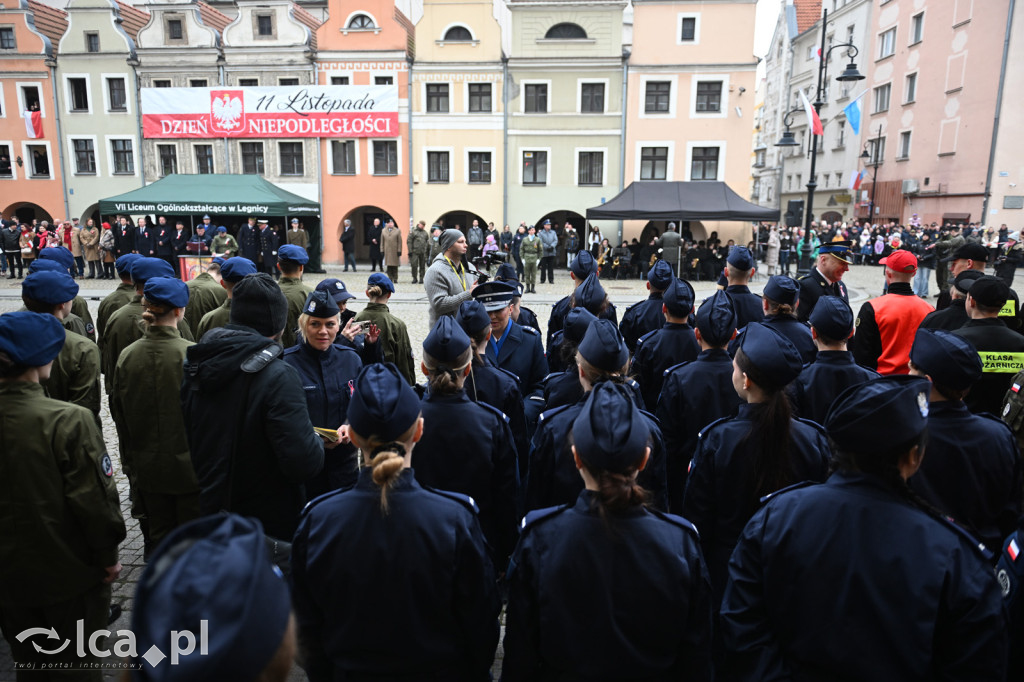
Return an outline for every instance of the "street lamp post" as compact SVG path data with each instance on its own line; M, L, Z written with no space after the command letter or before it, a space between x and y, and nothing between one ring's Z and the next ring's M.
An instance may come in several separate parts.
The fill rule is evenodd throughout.
M875 199L875 195L877 184L877 169L881 162L880 155L881 155L880 144L882 136L882 126L879 124L877 137L872 140L873 144L873 150L869 153L867 149L862 153L861 158L868 159L865 165L869 165L873 168L872 179L872 186L870 195L869 210L869 225L874 225Z
M864 76L860 74L853 60L859 53L858 48L851 43L838 44L826 49L826 37L828 21L828 12L826 8L823 13L822 21L820 55L814 104L815 113L819 115L825 98L824 86L827 81L827 65L832 50L843 47L848 48L847 55L851 61L844 71L835 79L840 82L864 80ZM816 187L816 157L818 149L818 136L811 132L811 160L807 190L807 197L804 215L804 234L797 276L803 276L811 271L810 257L812 250L810 238L814 198ZM800 110L796 109L787 113L784 118L785 130L781 139L775 146L798 146L789 128L792 114ZM809 126L813 123L808 121Z

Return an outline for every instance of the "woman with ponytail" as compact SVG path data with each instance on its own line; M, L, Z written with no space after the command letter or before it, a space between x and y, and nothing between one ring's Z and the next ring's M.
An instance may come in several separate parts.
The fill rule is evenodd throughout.
M462 495L421 487L411 469L414 448L418 461L425 423L418 397L393 363L366 366L353 383L346 434L361 451L364 465L354 487L313 500L304 511L292 545L293 599L299 629L300 659L311 682L340 680L445 681L466 682L487 681L497 642L500 605L494 571L472 500Z
M835 448L834 472L825 484L801 487L773 495L744 528L731 559L720 621L729 669L727 679L914 680L1003 680L1007 673L1008 635L1002 612L1000 589L986 551L973 537L922 503L906 484L925 458L931 385L925 378L910 376L888 376L850 387L836 398L825 424Z
M574 503L529 513L509 569L509 592L502 680L507 682L557 680L709 680L713 678L710 647L712 628L711 592L695 529L684 519L647 509L648 493L638 484L638 475L649 465L651 454L650 422L636 407L630 391L621 385L607 380L593 388L574 421L570 435L572 460L585 486ZM582 631L581 624L601 624Z
M826 437L820 426L812 422L793 418L784 388L801 373L802 364L798 351L788 339L773 329L760 323L748 323L733 361L733 387L745 404L740 406L737 416L715 422L702 430L692 462L683 501L682 514L700 529L702 545L718 604L724 589L728 561L740 533L759 505L761 498L785 487L808 480L822 482L827 477L830 451Z

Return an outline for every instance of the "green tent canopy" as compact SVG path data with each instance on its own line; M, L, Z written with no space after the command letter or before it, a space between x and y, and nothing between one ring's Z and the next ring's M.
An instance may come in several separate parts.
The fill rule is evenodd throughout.
M239 175L217 174L192 175L172 174L134 191L98 201L101 215L154 213L167 215L208 214L264 217L269 216L291 217L318 216L320 212L319 204L287 191L256 175Z

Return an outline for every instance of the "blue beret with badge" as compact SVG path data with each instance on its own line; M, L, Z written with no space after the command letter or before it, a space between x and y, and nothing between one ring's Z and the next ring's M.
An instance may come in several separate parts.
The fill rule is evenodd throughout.
M189 301L189 290L187 285L182 281L176 278L164 277L155 277L147 280L144 288L143 295L146 300L152 303L167 305L174 308L183 308L187 306Z
M508 307L517 293L518 289L513 285L504 282L492 281L488 281L476 287L472 293L473 298L481 303L488 312L501 310Z
M819 245L819 255L826 254L831 255L841 261L847 263L851 263L851 251L852 241L834 241L832 242L824 242Z
M130 274L132 264L143 256L133 253L129 254L125 254L117 258L115 262L115 268L120 275Z
M809 317L809 322L819 335L831 340L838 341L847 340L854 332L854 314L848 303L840 297L834 296L824 296L819 298Z
M733 336L736 330L737 318L734 305L731 299L724 290L718 290L710 297L705 300L697 311L695 317L695 324L705 342L712 346L719 347L725 345Z
M674 278L674 273L670 264L663 260L658 260L649 271L647 279L652 288L664 291L670 285Z
M682 318L689 316L692 310L695 297L695 293L691 285L684 280L673 277L663 294L663 303L671 315Z
M131 277L134 282L144 282L154 277L167 277L171 278L176 277L173 269L166 261L157 258L143 257L134 262L131 267Z
M582 250L574 257L570 264L570 271L575 275L577 279L585 279L590 275L596 273L598 269L597 263L590 251Z
M246 276L257 272L256 264L246 258L237 256L225 260L221 268L221 277L231 283L236 283Z
M591 323L578 347L578 351L585 360L599 370L612 373L620 371L629 359L629 350L617 326L609 320L603 319L597 319Z
M45 260L51 260L59 263L69 270L75 266L75 261L72 252L63 246L45 248L39 251L38 258Z
M789 339L774 329L761 323L751 322L745 328L740 341L740 348L750 361L772 385L761 387L767 389L784 387L796 378L802 370L803 362L799 352Z
M482 303L477 300L473 299L464 302L460 305L455 318L461 327L468 335L472 335L490 327L490 318Z
M29 273L44 272L57 273L69 275L69 270L57 261L37 259L32 260L29 266Z
M441 316L437 321L434 327L424 340L422 345L425 353L435 360L441 363L448 363L456 361L472 345L469 337L451 316Z
M779 304L794 306L798 300L800 288L796 280L786 275L774 275L770 277L763 290L764 297Z
M740 246L733 246L730 250L727 258L727 262L734 267L742 271L748 271L754 267L754 260L752 254L746 247Z
M305 249L295 244L284 244L278 250L278 259L298 263L296 264L304 265L308 263L309 257Z
M18 311L0 315L0 351L6 353L14 363L28 367L40 367L46 365L57 357L65 342L66 334L64 327L56 317L50 314L43 314L26 311Z
M577 307L570 310L566 315L563 325L563 338L578 346L583 339L591 324L598 319L597 317L584 307Z
M319 291L326 291L331 294L337 303L342 303L350 299L356 298L354 294L350 293L342 280L335 278L326 278L316 285L315 289Z
M948 331L936 329L921 328L917 331L910 354L910 361L929 376L935 384L958 391L968 389L983 375L983 364L977 350L970 341Z
M824 425L830 437L840 451L865 454L886 452L895 445L906 443L919 436L927 426L931 385L926 378L908 375L889 375L849 387L835 398Z
M590 392L579 414L573 423L572 437L578 456L589 468L616 473L623 473L638 466L651 439L650 428L634 404L630 388L611 382L600 382Z
M22 282L22 294L28 298L49 305L59 305L75 299L79 291L79 286L66 271L58 272L41 271L29 274Z
M393 363L376 363L364 367L356 379L347 414L349 425L354 432L364 439L375 437L385 443L392 441L408 431L420 415L420 400Z
M375 286L379 286L383 291L393 293L395 292L395 288L393 282L386 274L377 272L370 275L368 279L368 287Z
M340 309L337 303L329 293L315 290L308 295L303 305L302 313L320 319L328 319L340 314Z
M606 293L599 281L597 274L590 274L586 278L576 289L573 295L574 305L584 307L590 311L593 315L599 315L607 297Z
M138 661L143 667L141 678L151 682L169 682L224 679L257 679L279 649L287 631L291 612L290 589L280 570L270 562L267 552L265 534L259 521L234 514L216 514L197 519L173 530L152 554L139 581L135 597L131 628L141 655ZM181 653L175 665L165 659L172 631L191 632L197 641L204 632L207 644L204 650L197 646L189 653ZM163 655L147 655L152 650Z

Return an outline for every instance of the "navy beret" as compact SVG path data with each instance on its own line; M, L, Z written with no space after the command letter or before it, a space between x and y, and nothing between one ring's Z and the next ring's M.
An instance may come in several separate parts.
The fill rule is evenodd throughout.
M75 261L72 252L63 246L51 247L40 250L38 257L44 260L51 260L59 263L67 269L75 268Z
M246 258L237 256L225 260L221 268L221 277L231 283L236 283L247 275L257 273L256 265L250 260Z
M653 288L660 290L665 290L673 280L674 274L671 265L667 262L663 260L658 260L648 273L648 281Z
M598 318L585 308L581 307L570 309L566 316L563 325L563 338L578 346L584 337L591 324Z
M509 263L502 263L497 269L494 279L500 281L519 282L518 275L514 266Z
M395 292L395 288L393 282L386 274L377 272L370 275L368 279L368 287L375 286L379 286L383 291L393 293Z
M126 274L130 275L131 267L133 263L142 257L141 255L133 253L125 254L117 258L115 262L115 268L119 274Z
M29 367L42 367L57 357L65 342L66 334L64 327L56 317L50 314L43 314L25 311L0 314L0 350L6 353L15 363Z
M798 350L788 338L765 324L752 322L747 325L740 341L740 347L751 362L773 385L761 388L780 388L786 386L800 374L803 364Z
M219 233L225 233L227 232L227 228L224 226L218 226L217 231Z
M480 301L474 299L463 302L457 312L456 316L456 320L467 335L471 335L485 329L490 327L490 319L488 314L483 305Z
M854 331L854 315L849 305L842 298L834 296L824 296L819 298L809 317L810 324L820 335L835 341L842 341L848 339Z
M700 332L703 339L711 346L721 346L726 344L732 337L736 330L737 318L734 305L731 299L724 290L718 290L710 297L705 300L697 311L695 317L696 326Z
M673 277L663 294L663 302L670 314L676 317L687 317L692 311L695 297L695 293L691 285L684 280Z
M746 247L740 246L734 246L730 249L727 262L739 270L748 271L754 267L754 260L752 255Z
M135 261L131 267L131 277L134 282L143 282L154 277L176 277L173 269L166 261L157 258L143 257Z
M573 425L572 436L578 456L588 467L596 470L620 473L638 465L651 438L649 426L635 405L628 389L624 386L604 380L593 387Z
M321 291L326 291L330 293L337 303L342 303L356 297L348 291L345 284L342 280L334 278L329 278L323 280L316 285L315 289Z
M786 275L774 275L770 277L763 290L763 296L777 303L791 306L795 305L799 297L799 285L794 279Z
M451 316L441 316L422 344L424 352L439 363L451 363L458 359L471 346L471 340Z
M586 277L584 281L577 287L574 293L574 300L575 306L582 306L588 309L592 314L597 315L599 314L606 298L606 293L600 283L596 274L592 273Z
M907 442L921 434L926 429L931 385L925 378L909 375L889 375L851 386L837 396L825 420L825 429L840 451L866 454L883 452L895 445Z
M924 328L917 331L910 354L910 359L913 364L929 375L935 384L955 390L964 390L971 387L982 375L983 364L976 348L968 340L950 332L943 330Z
M624 340L616 325L608 319L597 319L591 323L578 347L578 351L585 360L596 368L608 372L619 372L629 359L629 352Z
M168 305L175 308L182 308L187 306L189 301L189 289L185 283L175 278L163 277L155 277L146 281L143 293L145 299L150 302Z
M574 257L570 264L570 271L575 275L577 279L584 279L597 272L597 263L590 251L582 250Z
M309 256L305 249L295 244L286 244L279 247L278 252L278 259L281 260L291 261L303 265L308 264Z
M1002 280L994 276L985 275L974 280L968 288L968 293L978 304L990 308L1002 308L1010 296L1010 290Z
M365 439L375 437L386 443L392 441L402 435L413 425L420 415L420 400L393 363L376 363L364 367L356 379L347 414L349 425L356 434Z
M23 295L35 301L50 305L59 305L75 299L79 291L79 286L66 271L56 272L42 271L31 273L23 280L22 287Z
M43 272L58 273L67 275L69 274L69 270L57 261L51 260L43 260L39 258L32 260L29 266L29 273Z
M147 653L154 647L166 657L172 631L190 631L198 641L201 631L206 634L208 645L204 652L197 645L191 653L180 655L175 666L162 658L140 657L145 679L152 682L225 679L256 679L278 650L287 630L291 611L290 590L279 569L269 561L263 528L258 521L233 514L217 514L201 518L179 527L166 537L150 558L138 584L132 615L132 628L141 654Z
M472 295L474 299L480 301L488 312L497 311L508 307L512 302L513 298L517 295L518 289L513 285L503 282L493 281L489 281L477 286L473 291Z
M306 298L301 312L312 317L324 319L334 317L340 313L340 309L337 303L331 295L324 291L313 291Z

